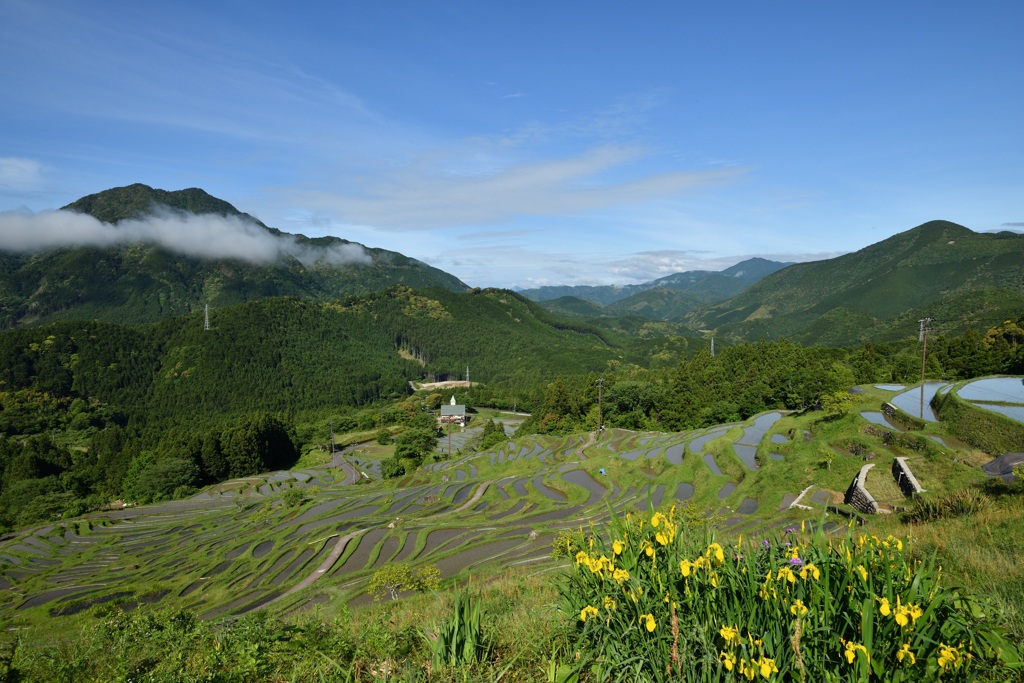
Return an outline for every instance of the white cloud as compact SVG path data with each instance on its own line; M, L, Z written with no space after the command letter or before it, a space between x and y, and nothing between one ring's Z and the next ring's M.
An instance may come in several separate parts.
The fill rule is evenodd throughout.
M499 223L521 216L546 216L581 214L593 210L675 196L692 189L730 181L742 173L742 169L724 169L654 173L627 180L608 180L607 176L621 173L625 164L639 160L645 155L638 148L607 146L593 149L576 156L530 163L513 164L469 174L440 169L436 163L427 168L418 165L391 172L360 192L341 193L322 191L301 194L296 200L303 205L335 213L341 221L394 229L416 229L479 225Z
M0 249L17 252L32 252L68 246L110 247L132 243L151 243L188 256L211 259L236 259L256 264L275 262L283 255L291 256L308 265L318 261L339 265L350 263L368 263L372 260L359 244L339 244L323 249L314 249L297 241L292 235L277 237L252 222L237 217L212 214L200 215L162 211L142 219L122 221L116 225L101 222L90 216L68 211L49 211L36 214L21 212L0 212Z
M611 262L606 265L608 272L612 273L621 278L643 282L680 272L691 270L719 270L719 268L708 268L703 265L695 265L702 262L699 251L669 250L636 252L623 259Z
M13 157L0 157L0 188L17 191L34 190L41 184L43 167L39 162L29 159Z

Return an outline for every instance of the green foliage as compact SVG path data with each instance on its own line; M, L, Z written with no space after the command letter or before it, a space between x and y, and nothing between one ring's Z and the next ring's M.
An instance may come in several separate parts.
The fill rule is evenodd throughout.
M158 459L151 452L146 452L134 461L126 479L124 495L128 500L140 503L148 503L187 495L194 492L200 481L200 470L192 461L183 458L171 457Z
M390 430L386 429L382 429L377 432L376 442L381 445L389 445L394 442Z
M374 574L367 586L367 593L374 595L377 601L386 595L392 600L397 599L399 594L404 591L415 591L419 592L437 589L440 584L440 571L434 565L427 565L414 570L407 564L386 564Z
M472 595L468 590L458 592L454 598L455 604L450 616L435 625L431 633L426 634L425 638L432 655L432 663L435 668L454 668L474 664L486 658L489 649L482 625L482 607L480 597Z
M594 676L611 680L739 680L758 678L787 681L862 681L871 677L883 681L971 680L980 671L999 671L1009 678L1020 669L1020 650L987 618L990 604L950 587L932 562L913 560L900 539L853 536L831 541L824 533L765 538L723 547L711 532L688 533L671 511L641 516L612 517L608 537L599 536L592 549L579 551L564 593L566 612L577 626L580 646Z
M482 439L479 448L482 450L487 450L494 446L507 440L503 424L500 421L495 423L493 419L488 419L485 423L482 432Z
M286 507L299 507L310 500L310 497L304 489L297 487L290 487L281 494L282 501Z
M823 396L821 400L822 410L829 416L841 417L846 415L854 405L855 401L854 397L847 391L836 391Z
M405 431L395 437L395 460L408 459L419 463L437 446L437 432L435 428L413 428Z
M927 494L915 498L912 506L903 515L904 521L914 524L920 524L950 518L972 516L991 509L993 503L984 493L970 488L966 488L941 496L931 496Z
M393 457L381 460L381 474L384 479L391 479L396 478L405 474L405 468L400 460Z
M564 530L560 531L552 542L551 557L575 557L578 552L589 547L590 541L590 536L583 531L581 528Z

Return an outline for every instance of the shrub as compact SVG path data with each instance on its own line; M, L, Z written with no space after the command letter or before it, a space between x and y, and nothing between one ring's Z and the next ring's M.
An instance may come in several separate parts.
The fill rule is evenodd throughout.
M293 486L284 491L281 495L282 500L285 506L290 507L299 507L311 499L308 495L306 491L299 487Z
M367 587L367 593L374 595L377 601L386 594L393 600L397 598L399 593L405 591L424 591L439 588L440 571L433 565L424 566L414 571L406 564L387 564L374 574Z
M983 670L1008 680L1020 670L1020 652L986 616L987 604L946 586L939 567L907 557L900 539L848 535L830 540L822 532L722 546L711 529L700 533L686 530L674 511L611 519L610 538L598 537L575 557L575 569L563 590L565 605L577 626L580 644L595 678L617 680L704 680L849 681L970 680Z
M937 498L927 497L916 497L912 506L904 515L904 521L916 524L935 521L942 519L974 515L991 508L991 500L983 493L973 489L966 488Z

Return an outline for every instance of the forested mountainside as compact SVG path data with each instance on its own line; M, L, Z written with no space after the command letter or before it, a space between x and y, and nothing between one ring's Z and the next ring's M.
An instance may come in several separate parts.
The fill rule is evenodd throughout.
M200 312L147 325L121 325L91 321L55 323L0 333L0 523L10 525L88 508L116 496L184 495L202 483L285 465L312 439L325 440L328 416L339 431L432 426L426 395L411 395L410 380L461 379L468 366L477 385L459 390L460 401L469 406L516 407L534 413L523 430L561 434L598 425L598 377L604 377L604 424L635 429L685 429L741 419L770 408L803 408L854 383L913 380L921 370L917 341L846 349L806 348L784 340L724 347L712 358L704 341L613 332L552 317L537 305L507 290L422 291L396 286L380 293L321 303L278 297L212 311L208 330ZM1021 319L978 333L930 340L927 376L961 378L1003 372L1024 372L1024 334Z
M838 345L905 338L917 333L919 319L931 317L933 329L957 335L967 329L981 330L999 321L1017 318L1024 309L1024 235L1012 232L978 233L948 221L932 221L850 254L823 261L792 265L767 277L731 299L685 315L679 319L693 329L713 329L718 337L736 340L785 337L802 343Z
M548 286L520 290L521 294L534 301L545 302L569 296L605 306L639 295L649 290L659 288L685 294L685 299L706 304L723 300L737 294L764 277L791 264L759 258L750 258L721 271L689 271L676 273L639 284L618 286L590 286L586 285L568 286Z
M146 238L109 246L71 245L30 253L0 252L0 329L52 321L88 319L117 322L150 322L203 309L206 304L219 307L276 296L289 296L316 301L378 291L396 283L418 288L437 286L460 292L469 288L452 275L396 252L367 247L335 237L309 238L272 229L224 201L195 188L171 193L138 184L89 195L66 206L61 210L88 215L117 228L134 221L133 236L146 235L147 221L153 216L183 220L212 216L225 217L251 230L248 235L274 254L273 258L257 261L245 255L208 257L173 250Z

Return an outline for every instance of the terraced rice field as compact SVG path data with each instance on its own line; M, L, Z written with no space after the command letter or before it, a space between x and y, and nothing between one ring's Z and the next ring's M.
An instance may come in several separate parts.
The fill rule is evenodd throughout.
M0 601L8 614L53 618L112 602L126 606L172 603L208 618L234 617L260 608L292 613L329 600L365 601L365 585L375 570L389 563L436 564L445 579L460 579L474 573L512 567L546 572L558 561L551 558L551 543L559 531L604 520L611 509L626 512L691 500L737 529L783 524L795 518L777 499L763 500L750 487L754 478L735 474L786 466L767 455L769 448L787 443L787 437L767 434L783 415L770 412L745 425L739 438L729 426L670 435L611 430L587 440L585 436L523 438L491 450L425 465L398 488L396 480L365 480L366 463L351 463L343 453L328 467L296 472L277 472L218 485L190 499L102 513L20 532L0 542ZM308 489L316 484L311 501L298 508L285 507L281 493L293 487ZM705 454L712 441L726 446Z

